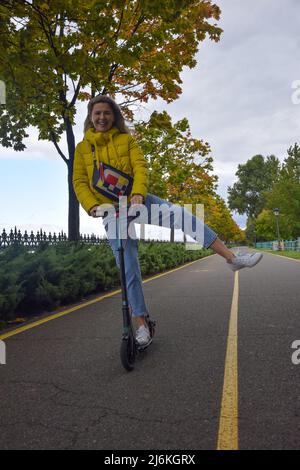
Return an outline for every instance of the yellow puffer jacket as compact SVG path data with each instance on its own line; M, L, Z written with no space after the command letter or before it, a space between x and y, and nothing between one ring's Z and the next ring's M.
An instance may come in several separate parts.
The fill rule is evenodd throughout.
M134 177L134 181L131 195L136 194L140 194L145 198L147 193L148 183L148 171L147 162L135 140L131 135L122 133L114 127L106 132L97 132L92 128L88 129L85 135L84 140L77 144L75 152L73 171L73 184L76 195L81 205L88 213L93 206L112 202L111 200L97 192L92 185L93 165L92 144L95 145L97 160L108 164Z

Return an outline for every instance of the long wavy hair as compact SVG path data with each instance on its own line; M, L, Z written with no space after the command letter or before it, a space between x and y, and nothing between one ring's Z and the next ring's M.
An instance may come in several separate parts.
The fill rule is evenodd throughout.
M88 113L84 123L84 134L90 128L94 128L91 118L93 108L96 103L107 103L110 107L113 113L114 117L114 121L113 125L118 128L121 133L125 133L130 134L130 129L126 126L125 121L120 108L117 104L113 99L106 95L97 95L96 97L92 98L89 102L87 107Z

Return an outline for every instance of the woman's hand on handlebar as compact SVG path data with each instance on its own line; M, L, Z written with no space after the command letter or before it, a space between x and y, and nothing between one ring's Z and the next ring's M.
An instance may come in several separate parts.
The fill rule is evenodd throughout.
M104 217L105 213L105 212L100 205L95 205L90 209L89 214L91 216L94 218L100 217ZM143 204L143 196L139 194L134 194L131 198L130 204L133 205Z
M139 194L134 194L131 198L131 205L139 204L143 204L143 196Z
M89 215L95 218L99 217L103 217L103 214L104 216L102 209L101 211L101 206L97 205L96 205L92 207L89 212Z

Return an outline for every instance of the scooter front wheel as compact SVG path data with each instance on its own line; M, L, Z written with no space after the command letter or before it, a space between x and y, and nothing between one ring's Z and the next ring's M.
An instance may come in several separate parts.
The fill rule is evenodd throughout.
M134 365L136 357L136 347L135 340L133 336L134 335L125 335L127 336L123 336L121 344L120 352L121 362L123 366L127 371L131 371L134 369Z

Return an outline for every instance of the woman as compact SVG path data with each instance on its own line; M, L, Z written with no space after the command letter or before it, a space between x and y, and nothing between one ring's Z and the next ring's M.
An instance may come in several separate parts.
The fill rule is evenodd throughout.
M127 128L119 106L110 97L100 95L90 100L88 107L88 113L84 126L84 139L76 147L73 172L73 182L75 192L80 203L89 215L93 217L99 216L99 206L103 204L112 204L112 196L103 191L99 175L103 174L103 167L116 170L125 175L133 176L133 181L129 196L129 201L132 206L144 204L150 215L153 204L165 204L172 209L172 204L148 193L148 174L147 163L139 147ZM138 326L135 338L140 345L146 345L150 338L145 318L148 313L144 298L140 268L139 264L137 240L129 237L124 244L126 275L126 280L130 305ZM182 229L186 234L193 236L193 229L196 223L202 227L204 248L209 248L224 258L233 271L247 267L254 267L261 259L263 254L259 253L236 255L227 248L218 238L214 231L186 211L181 207L183 217L171 216L171 226ZM109 242L115 256L118 265L117 241L108 229L108 222L105 227L108 234ZM164 225L161 217L153 218L148 223ZM192 227L188 227L182 221L187 214L192 221ZM100 186L96 185L100 180Z

